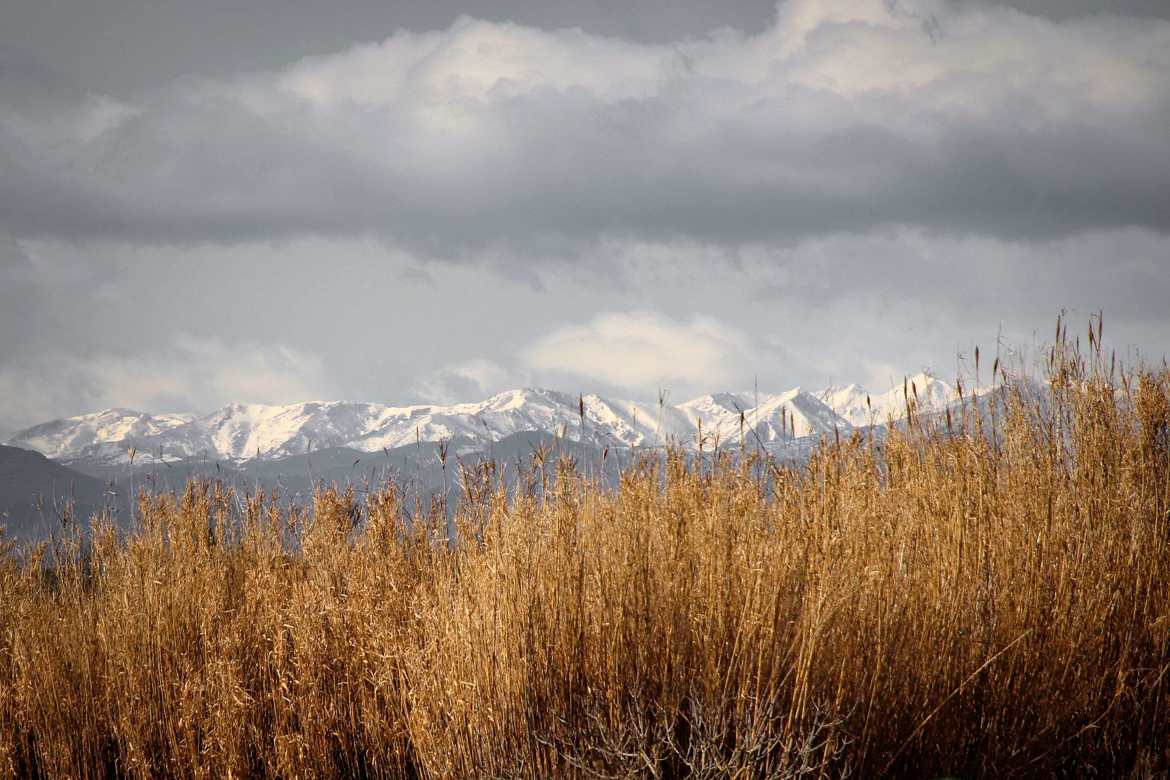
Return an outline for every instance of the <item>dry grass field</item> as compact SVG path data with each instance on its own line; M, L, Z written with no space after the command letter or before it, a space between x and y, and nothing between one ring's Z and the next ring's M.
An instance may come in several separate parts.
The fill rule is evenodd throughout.
M677 451L625 471L619 485L597 483L567 457L534 457L511 491L501 489L503 464L451 476L457 541L449 546L443 502L423 505L392 484L365 495L322 489L311 512L262 496L237 496L215 483L191 483L181 495L143 495L137 509L139 531L123 540L99 521L90 547L71 535L29 557L0 558L0 774L42 777L856 777L1165 776L1170 758L1170 371L1121 371L1100 353L1098 333L1082 358L1062 331L1049 356L1044 393L996 369L997 403L967 400L947 414L922 414L908 388L909 421L887 436L828 441L807 463L783 465L756 456L749 441L698 457Z

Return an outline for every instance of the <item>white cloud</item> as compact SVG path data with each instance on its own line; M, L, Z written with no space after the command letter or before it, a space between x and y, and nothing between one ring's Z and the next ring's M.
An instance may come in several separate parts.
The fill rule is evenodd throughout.
M1111 112L1141 108L1166 96L1166 74L1170 64L1170 25L1104 18L1058 23L1000 7L933 0L897 0L862 2L851 0L792 0L782 5L775 33L787 55L788 79L816 89L855 98L877 93L885 100L898 95L913 105L961 117L1005 108L1014 101L1029 119L1042 118L1094 122L1097 118L1076 113L1092 105ZM1143 55L1123 49L1132 43Z
M603 101L644 100L675 92L677 97L716 105L712 79L736 94L736 102L783 96L794 98L793 84L852 99L874 92L905 97L919 105L957 113L1019 96L1060 109L1074 96L1082 107L1132 108L1166 95L1165 77L1170 65L1170 24L1148 20L1092 19L1061 23L996 6L954 3L943 0L790 0L779 4L775 25L755 36L724 32L668 45L650 45L586 34L579 30L547 30L462 17L445 31L418 33L399 31L380 43L357 46L349 51L301 60L263 87L289 93L320 107L349 110L355 105L428 111L466 101L482 106L506 103L520 96L581 91ZM893 107L881 113L893 119L900 111ZM872 115L879 106L855 106Z
M478 358L448 365L424 377L415 383L413 392L419 402L432 403L457 403L479 400L495 393L528 383L520 374L489 360Z
M713 318L697 316L687 321L677 321L651 312L604 313L585 324L562 327L541 338L524 352L523 360L536 371L564 375L607 384L645 394L659 387L671 386L721 388L733 383L742 383L756 357L748 338L736 329Z
M322 107L373 106L450 103L462 100L494 102L549 89L564 91L580 88L606 100L648 97L655 92L676 59L670 48L646 46L571 30L548 31L507 23L493 23L462 16L446 31L421 33L400 31L378 44L358 46L344 53L304 59L279 75L278 87Z
M129 355L112 353L82 355L65 353L41 355L0 366L0 398L5 398L4 415L30 423L116 406L151 412L205 411L228 402L278 403L332 396L332 391L319 358L285 346L248 343L229 344L216 340L177 336L169 349L150 354Z

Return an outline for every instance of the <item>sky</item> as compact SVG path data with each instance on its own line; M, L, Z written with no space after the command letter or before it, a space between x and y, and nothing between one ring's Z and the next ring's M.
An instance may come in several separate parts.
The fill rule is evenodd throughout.
M1030 364L1050 338L1062 310L1076 329L1103 310L1107 343L1125 361L1161 362L1170 341L1170 10L1162 0L967 0L730 0L601 0L396 2L40 0L6 7L0 30L0 430L113 406L152 411L207 411L229 402L284 403L324 398L400 403L473 400L522 384L648 400L666 387L674 400L714 391L860 383L878 392L923 369L948 380L969 364L976 345Z

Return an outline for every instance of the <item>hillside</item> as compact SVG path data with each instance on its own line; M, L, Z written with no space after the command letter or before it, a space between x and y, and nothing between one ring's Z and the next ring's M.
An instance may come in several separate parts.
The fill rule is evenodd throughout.
M72 500L76 517L85 521L93 513L107 506L117 506L122 499L105 482L61 465L36 452L0 444L0 515L4 515L5 537L20 544L46 539L60 527L60 518L67 502Z

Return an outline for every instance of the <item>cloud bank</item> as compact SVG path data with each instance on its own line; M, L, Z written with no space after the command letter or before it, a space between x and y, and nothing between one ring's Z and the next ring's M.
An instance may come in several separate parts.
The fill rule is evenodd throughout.
M444 31L398 32L379 43L223 81L185 81L132 106L98 95L46 95L13 88L0 92L0 224L19 239L112 240L144 244L231 243L305 236L371 235L424 257L452 260L485 255L530 263L541 257L570 257L601 240L687 240L725 248L902 225L949 234L975 233L1010 240L1044 239L1133 226L1164 234L1170 223L1170 22L1104 16L1056 22L997 6L925 0L791 0L779 6L774 26L755 36L726 31L664 45L463 18Z

